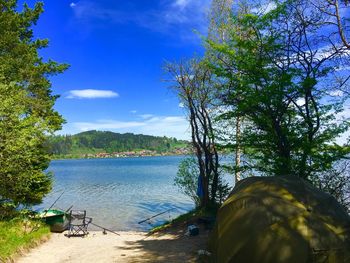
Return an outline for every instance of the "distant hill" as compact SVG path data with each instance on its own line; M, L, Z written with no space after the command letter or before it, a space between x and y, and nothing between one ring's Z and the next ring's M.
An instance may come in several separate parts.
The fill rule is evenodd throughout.
M93 130L73 135L66 135L50 136L48 140L48 146L52 154L57 158L72 158L96 155L100 153L108 153L108 154L132 151L135 152L144 152L143 150L151 151L158 154L169 153L181 153L181 151L185 151L188 145L188 141L177 140L176 138L160 137L146 135L127 133L123 134L106 131L97 131Z

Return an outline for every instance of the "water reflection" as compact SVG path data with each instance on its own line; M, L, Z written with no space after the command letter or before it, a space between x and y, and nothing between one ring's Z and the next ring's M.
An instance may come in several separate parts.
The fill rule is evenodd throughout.
M147 230L152 226L173 218L193 208L192 201L178 191L177 187L173 183L179 162L185 157L156 157L113 159L67 160L53 161L48 170L54 172L54 185L52 193L47 196L44 201L37 209L48 208L64 190L63 195L55 206L65 210L73 204L73 209L86 209L88 216L92 217L94 223L116 230ZM171 212L162 215L152 220L151 224L139 224L137 222L174 207Z

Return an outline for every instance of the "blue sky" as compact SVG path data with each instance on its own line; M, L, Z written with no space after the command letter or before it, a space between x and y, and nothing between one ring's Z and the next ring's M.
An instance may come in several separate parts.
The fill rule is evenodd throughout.
M183 111L176 96L166 87L170 84L162 81L165 77L162 71L162 65L166 60L171 61L182 58L188 58L195 54L203 54L199 34L205 34L207 26L207 14L210 4L210 0L120 0L108 1L104 0L50 1L43 1L45 10L34 30L36 37L50 39L50 47L40 52L44 59L50 58L56 61L70 64L70 68L63 74L52 78L54 94L61 94L55 107L67 121L60 134L72 134L93 129L120 132L129 132L180 138L188 138L188 125ZM31 7L36 1L26 1Z

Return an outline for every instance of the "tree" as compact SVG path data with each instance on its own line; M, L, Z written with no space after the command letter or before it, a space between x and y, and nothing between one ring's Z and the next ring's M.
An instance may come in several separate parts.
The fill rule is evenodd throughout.
M233 4L233 0L213 0L211 6L209 16L209 23L208 38L213 41L221 42L225 42L225 36L227 32L226 32L230 22L230 17L231 11Z
M44 172L49 165L50 157L45 146L46 135L60 129L64 119L52 108L57 97L52 94L49 77L64 71L68 66L64 64L59 64L51 60L44 62L37 52L48 45L48 40L34 39L32 28L36 23L43 10L43 3L37 3L33 9L24 4L23 11L18 11L16 0L0 0L0 121L0 199L4 199L17 205L21 204L28 205L39 203L42 199L51 189L51 175Z
M208 39L211 42L226 44L229 40L229 32L234 30L239 34L241 38L246 38L250 31L243 32L238 26L238 24L234 24L231 17L232 10L234 5L232 0L213 0L210 12L210 21ZM234 172L235 176L235 184L242 179L241 170L241 160L242 150L241 139L243 116L235 113L234 120L234 127L228 130L233 130L235 134L234 135L232 141L224 143L223 148L235 150ZM225 111L217 117L222 123L226 121L226 125L223 125L227 135L230 137L227 133L227 120L233 117L229 110L230 109L235 106L232 101L226 102L226 95L224 90L230 90L235 88L230 81L226 81L221 78L217 78L216 81L219 82L216 86L220 89L218 97L221 97L221 106L225 105ZM208 45L206 51L206 56L210 61L217 60L220 64L220 60L223 60L223 53L218 53ZM248 12L249 8L248 4L245 2L239 2L237 10L237 17ZM240 74L238 71L236 74Z
M335 67L338 61L344 58L345 51L341 46L330 45L322 30L326 23L320 15L312 12L307 1L287 1L277 4L273 10L262 14L251 13L241 16L233 14L233 26L229 31L228 38L223 44L208 40L211 49L222 55L211 61L210 66L219 78L225 78L231 85L232 89L226 89L223 97L235 106L231 116L244 116L247 120L247 127L242 135L242 143L249 148L248 158L252 161L251 166L263 173L271 175L296 175L312 181L317 179L316 173L329 169L335 161L345 157L348 152L346 148L340 146L334 141L338 136L348 129L348 123L335 118L336 114L342 111L342 106L345 98L339 98L336 102L329 100L330 89L325 84L329 85L336 74ZM240 32L250 32L243 39ZM240 27L240 31L235 30Z
M213 108L212 110L213 101L211 71L207 69L199 60L194 59L187 62L173 63L169 63L165 65L165 70L171 77L172 87L178 96L187 111L189 121L191 129L191 134L192 144L195 150L199 173L199 181L201 182L203 193L200 204L201 208L207 208L216 204L217 193L219 182L219 159L216 147L216 139L212 120Z
M339 162L333 167L329 170L320 174L318 184L318 188L330 194L337 199L337 200L344 208L350 214L350 181L349 166L350 164L348 160L344 160Z
M43 141L45 141L45 137L44 133L46 129L45 125L40 124L41 119L33 115L26 115L29 99L28 94L15 84L9 85L0 84L0 114L1 118L0 129L0 134L1 138L0 145L0 197L8 199L12 201L16 204L32 204L39 203L44 195L51 190L51 177L41 171L47 168L48 155L43 147Z
M175 185L178 186L183 193L191 198L194 202L196 207L198 207L201 205L199 196L197 195L198 181L198 176L199 172L198 165L196 159L192 158L187 158L183 160L182 160L179 166L179 168L177 174L175 178Z
M330 44L335 47L339 47L341 43L344 48L348 50L348 55L346 61L344 58L342 65L337 69L343 72L343 77L338 79L339 84L338 85L339 92L344 92L348 94L350 93L345 84L350 80L350 75L347 69L350 67L350 21L349 16L350 8L349 1L335 0L320 1L318 0L313 0L309 3L311 3L312 7L317 9L318 13L323 17L325 26L324 30L328 33L327 37Z
M211 5L209 19L210 21L208 33L208 40L218 43L225 43L226 41L228 30L231 26L230 22L230 18L233 1L231 0L213 0ZM235 184L241 179L241 173L240 169L241 157L240 136L241 132L241 116L235 116L235 124L233 129L229 129L235 131L234 141L236 142L234 147L235 153L234 169L235 173ZM206 55L210 60L217 59L214 54L216 54L210 48L208 45ZM221 120L225 117L221 116Z
M350 30L350 19L344 15L350 10L349 1L345 0L346 1L336 0L329 0L325 1L313 0L311 2L314 8L316 8L320 13L326 17L327 24L331 33L332 39L340 38L341 41L346 48L350 49L349 28Z

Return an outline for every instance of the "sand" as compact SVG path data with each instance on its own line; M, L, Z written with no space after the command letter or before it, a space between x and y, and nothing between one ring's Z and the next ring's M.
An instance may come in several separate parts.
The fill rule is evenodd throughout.
M196 262L198 250L205 249L208 233L207 231L201 229L199 236L185 236L186 227L181 227L165 231L148 236L147 233L139 232L118 232L120 236L110 233L104 235L101 231L91 232L87 237L73 237L69 238L61 234L57 234L53 233L48 241L31 250L25 255L17 260L18 263L33 263L38 262L42 263L81 262L90 262L94 263L103 262Z

